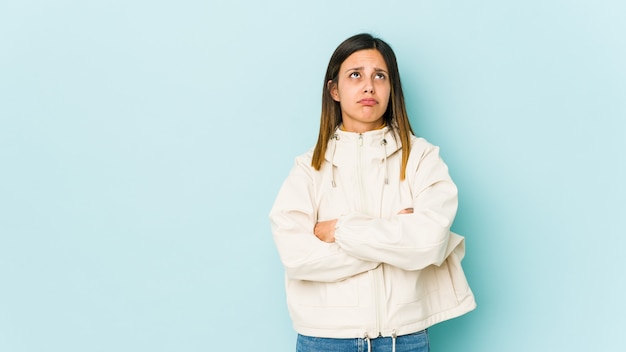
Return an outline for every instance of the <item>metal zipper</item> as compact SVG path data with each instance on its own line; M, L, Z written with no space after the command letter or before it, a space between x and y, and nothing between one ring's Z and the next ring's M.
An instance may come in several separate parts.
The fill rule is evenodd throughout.
M382 325L381 321L383 314L381 301L384 294L381 294L383 280L382 277L382 264L371 272L373 278L372 283L373 287L375 311L376 337L382 336ZM364 159L362 148L364 144L363 134L359 133L358 139L357 156L357 179L359 190L359 201L360 211L369 212L367 198L367 189L364 185L365 174L364 173L365 167L363 157Z

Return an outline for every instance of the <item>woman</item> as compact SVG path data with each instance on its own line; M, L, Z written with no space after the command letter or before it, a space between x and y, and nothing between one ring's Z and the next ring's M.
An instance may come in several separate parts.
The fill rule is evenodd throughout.
M330 60L324 81L321 121L318 140L314 149L296 159L296 164L283 184L270 214L273 234L286 274L287 301L294 328L298 333L297 352L330 351L429 351L427 328L439 322L459 316L475 308L475 301L460 265L464 252L464 238L449 231L457 209L457 190L436 147L414 135L407 116L395 54L387 43L368 34L359 34L347 39L337 47Z

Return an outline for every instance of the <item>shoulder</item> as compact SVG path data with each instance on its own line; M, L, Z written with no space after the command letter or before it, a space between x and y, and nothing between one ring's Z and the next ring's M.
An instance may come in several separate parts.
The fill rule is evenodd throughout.
M411 137L411 148L407 165L407 170L411 170L413 172L443 168L447 168L446 164L441 158L439 146L433 144L421 137Z
M424 138L418 137L412 135L410 140L411 144L410 153L410 159L418 160L424 157L424 155L429 154L435 152L437 155L439 151L439 147L431 143Z
M295 166L297 167L301 167L313 170L312 164L313 154L314 148L310 148L309 150L302 154L298 155L295 159Z
M293 182L299 182L304 181L308 182L312 180L317 172L312 165L313 151L313 147L306 152L295 157L294 163L289 174L288 179Z

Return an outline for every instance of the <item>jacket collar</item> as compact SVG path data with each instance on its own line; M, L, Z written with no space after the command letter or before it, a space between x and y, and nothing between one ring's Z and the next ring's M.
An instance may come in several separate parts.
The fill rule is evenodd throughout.
M343 131L339 128L337 128L329 143L325 156L326 160L336 166L339 166L348 162L354 162L354 158L358 147L363 148L362 152L366 153L367 158L383 159L390 156L402 148L398 137L392 133L388 126L381 129L360 133Z

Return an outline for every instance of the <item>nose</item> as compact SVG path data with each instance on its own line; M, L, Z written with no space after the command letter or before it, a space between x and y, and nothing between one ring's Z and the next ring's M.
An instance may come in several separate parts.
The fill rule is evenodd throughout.
M364 93L368 93L373 94L374 92L374 87L373 80L371 79L367 79L369 80L365 80Z

